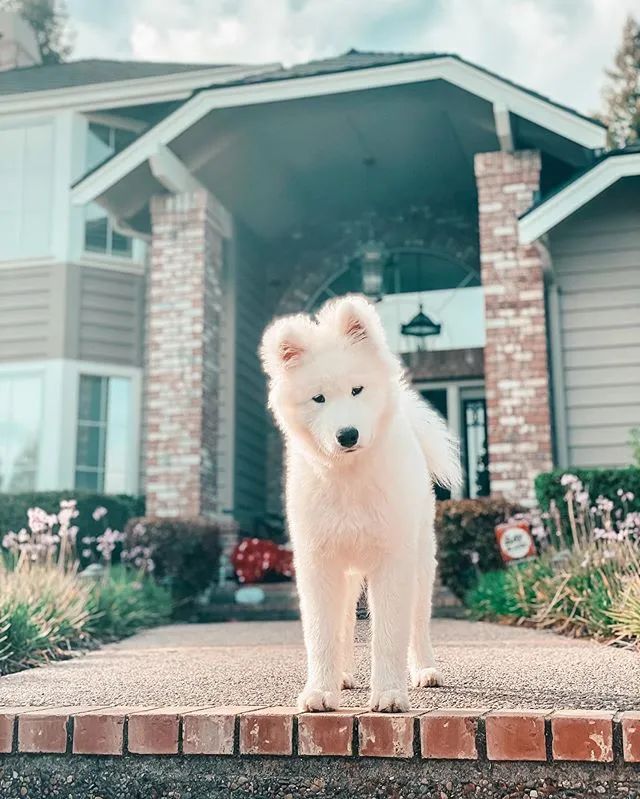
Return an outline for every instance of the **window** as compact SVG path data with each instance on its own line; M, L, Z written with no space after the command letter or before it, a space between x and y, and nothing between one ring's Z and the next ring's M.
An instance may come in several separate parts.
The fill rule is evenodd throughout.
M109 493L122 493L128 491L129 457L132 439L131 394L131 382L129 378L80 375L79 394L75 483L76 488Z
M468 399L463 401L464 447L464 459L466 467L466 496L473 498L490 495L488 460L487 423L486 416L486 403L484 399Z
M84 246L87 251L130 258L132 254L132 239L117 232L113 227L112 221L106 212L98 204L92 203L85 208L85 237ZM88 170L92 169L114 154L121 151L135 139L135 134L130 131L114 128L98 123L90 122L88 126L87 151L86 160Z
M0 490L6 492L29 491L36 488L42 425L42 405L43 385L41 376L33 374L0 376Z
M44 256L50 253L52 222L53 129L51 124L40 124L28 127L1 129L0 134L0 207L0 259L7 260Z

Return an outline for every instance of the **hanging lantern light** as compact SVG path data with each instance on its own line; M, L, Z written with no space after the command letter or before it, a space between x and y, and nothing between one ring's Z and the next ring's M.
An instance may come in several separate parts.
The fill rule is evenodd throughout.
M418 313L406 324L401 325L401 331L402 335L417 337L421 341L430 336L439 335L441 331L441 324L437 324L430 319L423 311L423 307L420 303Z
M359 258L362 270L362 289L364 294L373 299L381 299L383 292L384 268L389 256L382 242L371 239L361 247L359 254Z

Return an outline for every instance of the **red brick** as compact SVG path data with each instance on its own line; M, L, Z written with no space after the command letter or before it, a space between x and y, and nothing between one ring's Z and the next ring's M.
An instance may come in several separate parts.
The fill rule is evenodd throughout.
M414 756L414 721L420 712L394 713L393 714L374 712L366 713L358 717L359 743L359 752L361 756L410 758Z
M303 713L298 718L298 751L300 755L322 755L349 756L353 754L352 743L355 716L365 711L347 710L333 712L321 713Z
M640 712L636 711L629 711L621 714L620 718L622 731L623 749L624 760L627 762L640 763Z
M294 708L267 708L240 715L240 753L252 755L292 755L292 745L293 719L296 712Z
M180 719L181 714L190 712L201 708L177 708L167 707L133 713L129 716L128 727L128 749L130 753L139 754L169 755L178 753L179 745Z
M128 713L141 712L149 708L131 707L110 707L112 708L97 709L74 715L72 752L76 754L111 755L122 755L124 746L124 724Z
M22 706L20 707L0 707L0 753L11 753L13 745L13 738L16 718L22 713L33 711L33 707Z
M422 758L451 759L477 759L478 755L476 741L479 715L487 711L482 711L463 709L448 709L444 710L434 710L420 718L420 732Z
M554 759L560 760L606 762L613 762L613 723L614 711L597 711L563 710L554 712L551 720L552 734L552 750Z
M550 713L546 710L523 710L517 709L492 711L485 718L486 729L487 755L490 760L499 761L546 761L545 719Z
M20 715L18 719L18 748L20 752L45 753L65 753L67 748L67 736L68 724L72 711L81 709L59 708L45 708L34 710Z
M183 753L190 755L232 755L234 751L234 739L236 718L238 714L260 708L242 706L217 707L184 714L182 718L183 732Z

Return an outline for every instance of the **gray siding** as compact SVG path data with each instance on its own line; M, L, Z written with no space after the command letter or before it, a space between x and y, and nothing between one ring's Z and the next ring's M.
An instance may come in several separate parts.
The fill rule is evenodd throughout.
M568 459L571 466L621 466L630 464L632 454L628 445L630 429L640 424L640 178L628 178L620 181L556 228L550 236L551 256L559 290L561 356L564 374Z
M235 516L243 525L250 525L254 517L264 514L266 499L266 442L267 420L265 405L266 399L266 386L257 354L261 334L267 321L265 269L249 247L248 234L241 233L238 238L236 252L236 364L235 387L235 447L234 494Z
M101 268L56 263L40 266L25 266L0 270L0 361L11 361L52 358L66 358L134 366L141 366L143 353L143 277Z
M78 283L76 316L77 320L77 357L82 360L141 366L143 353L143 280L141 276L104 269L85 267L74 267Z
M52 264L38 267L24 266L0 270L0 362L61 357L64 349L66 268L62 264Z

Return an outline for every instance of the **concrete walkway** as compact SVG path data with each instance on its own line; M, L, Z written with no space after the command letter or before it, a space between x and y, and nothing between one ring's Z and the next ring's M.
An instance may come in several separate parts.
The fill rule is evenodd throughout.
M292 705L303 683L305 668L300 626L297 622L266 622L168 626L149 631L72 660L0 678L0 706L52 705L252 705L269 704ZM565 638L551 633L467 621L436 619L433 626L437 657L445 682L444 688L412 691L412 704L417 707L504 707L640 709L640 653ZM342 692L344 706L362 706L366 703L369 670L368 623L361 622L358 630L356 690Z

